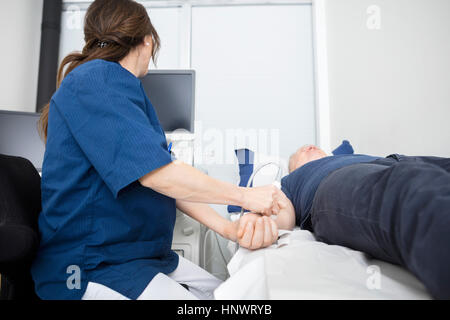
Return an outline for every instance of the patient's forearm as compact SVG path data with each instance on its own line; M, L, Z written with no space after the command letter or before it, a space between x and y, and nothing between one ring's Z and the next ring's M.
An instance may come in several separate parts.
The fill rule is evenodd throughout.
M279 214L277 216L275 221L278 227L278 229L287 230L292 230L295 226L295 213L285 210L281 210Z
M275 221L278 227L278 229L288 230L292 230L295 226L295 211L294 207L291 202L287 197L285 197L279 202L280 206L280 211L277 216Z
M275 221L277 225L278 229L286 230L290 230L294 229L295 225L295 210L294 206L291 201L284 193L284 192L279 193L278 204L280 207L280 211L277 216L277 218Z

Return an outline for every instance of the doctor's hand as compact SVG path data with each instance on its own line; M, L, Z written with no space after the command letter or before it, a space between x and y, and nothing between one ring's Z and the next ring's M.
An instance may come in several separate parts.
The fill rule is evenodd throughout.
M244 198L242 207L251 212L259 213L266 216L269 216L278 214L280 209L279 207L278 200L281 197L282 191L273 185L267 185L265 186L249 188L243 188L244 192Z
M269 217L253 213L247 213L237 221L234 222L236 229L237 227L236 240L240 246L251 250L267 247L275 243L278 237L278 228L275 222Z

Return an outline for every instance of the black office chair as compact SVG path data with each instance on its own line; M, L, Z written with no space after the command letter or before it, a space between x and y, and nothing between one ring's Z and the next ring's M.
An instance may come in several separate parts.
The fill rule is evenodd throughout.
M34 300L38 299L34 289L34 284L31 277L30 270L31 264L39 245L38 218L41 208L40 176L30 161L23 158L0 155L0 273L1 277L0 300Z

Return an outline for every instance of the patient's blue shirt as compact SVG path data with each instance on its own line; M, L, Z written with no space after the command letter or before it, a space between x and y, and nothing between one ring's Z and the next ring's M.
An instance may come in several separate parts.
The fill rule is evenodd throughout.
M175 200L140 185L137 180L148 173L171 162L171 157L167 149L166 139L155 112L138 79L118 63L101 60L94 60L83 64L68 74L51 100L49 112L48 135L42 173L42 211L39 216L40 247L31 269L37 293L42 299L81 299L89 281L102 284L132 299L137 298L157 273L169 273L175 270L178 264L178 255L171 250L171 246L176 213Z
M309 162L295 170L287 176L283 178L281 182L282 190L291 201L295 209L296 221L296 225L304 229L310 229L310 212L315 194L322 180L332 172L336 170L353 164L360 163L371 162L380 158L365 155L343 154L330 156Z

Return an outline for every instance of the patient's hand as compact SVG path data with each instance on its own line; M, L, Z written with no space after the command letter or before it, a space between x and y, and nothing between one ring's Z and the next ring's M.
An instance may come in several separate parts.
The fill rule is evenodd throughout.
M267 247L273 244L277 240L278 234L278 228L275 222L269 217L253 213L248 213L234 223L237 228L236 239L240 246L250 249L257 249Z

